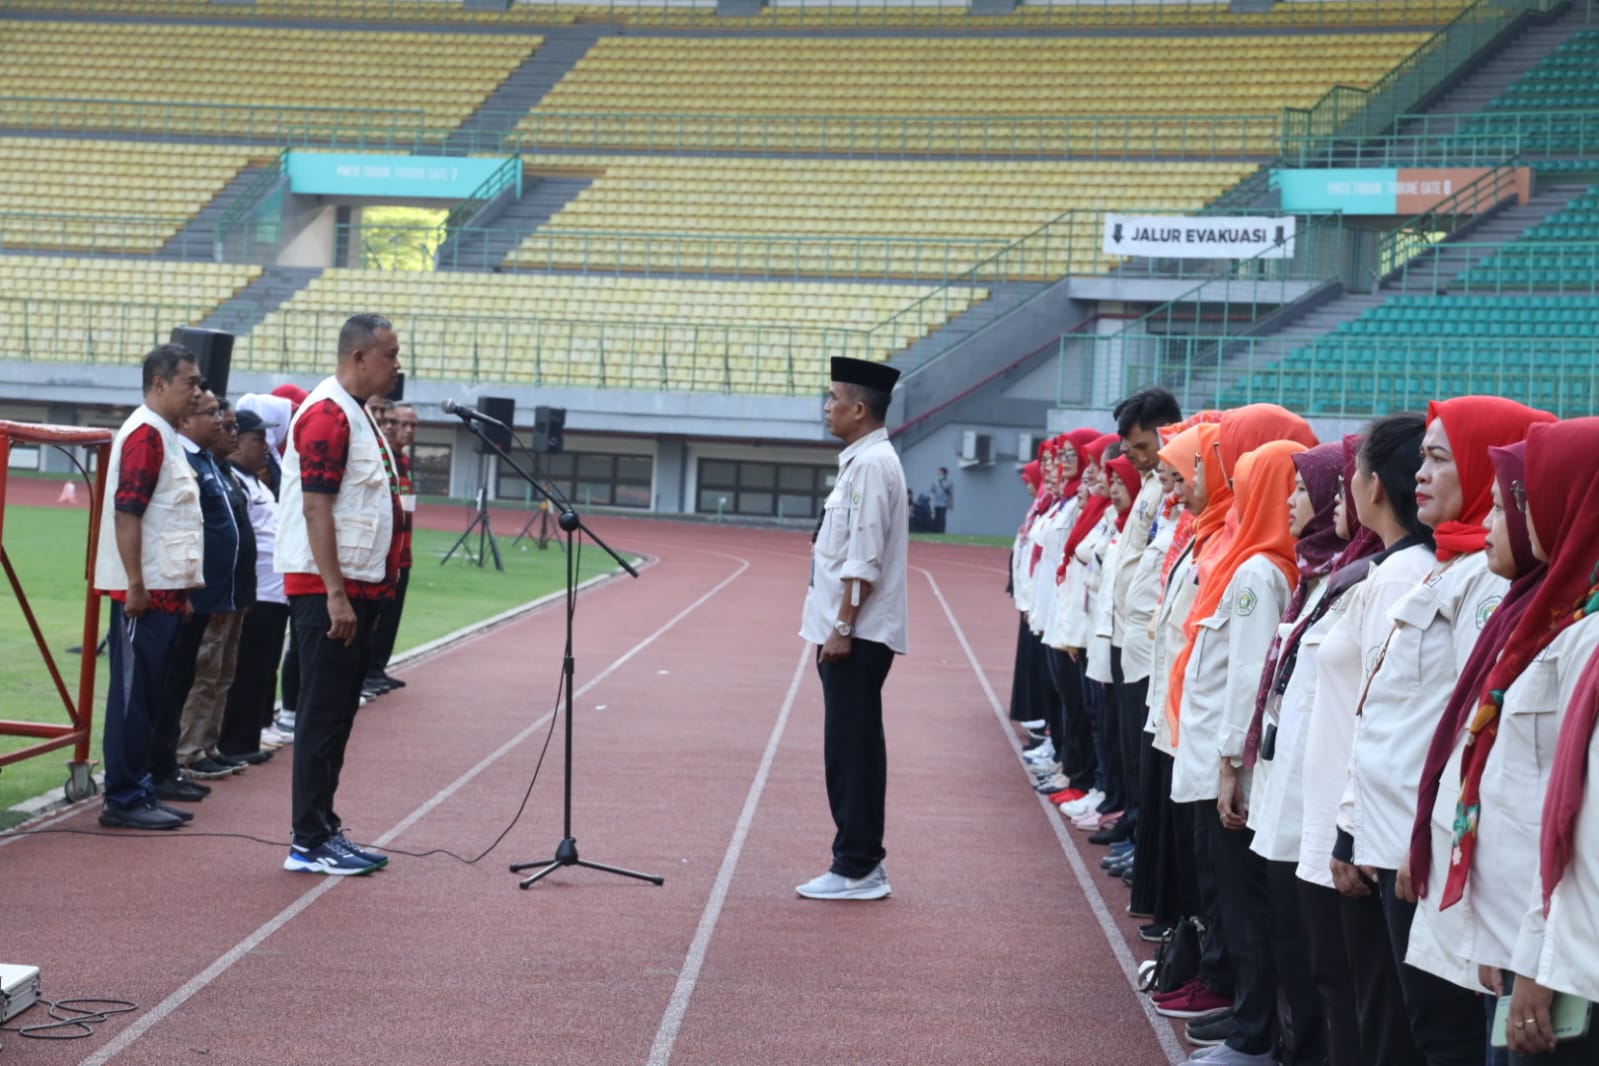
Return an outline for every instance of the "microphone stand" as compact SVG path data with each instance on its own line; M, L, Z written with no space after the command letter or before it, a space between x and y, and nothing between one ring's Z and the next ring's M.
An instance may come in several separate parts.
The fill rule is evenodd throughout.
M542 501L558 510L557 524L566 537L565 640L563 659L564 764L563 801L563 836L552 859L510 865L509 872L518 873L532 869L534 873L519 882L519 888L526 889L561 867L577 866L660 885L664 885L664 877L580 859L572 827L573 710L575 665L573 636L576 604L576 578L573 546L580 531L603 550L630 576L638 578L638 572L587 526L578 514L566 501L558 499L518 462L510 450L489 439L475 422L463 419L464 424L499 456L513 471L530 485Z

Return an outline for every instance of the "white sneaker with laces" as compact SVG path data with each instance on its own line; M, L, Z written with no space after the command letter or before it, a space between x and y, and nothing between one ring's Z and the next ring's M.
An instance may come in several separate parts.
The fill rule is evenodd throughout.
M1063 816L1074 820L1096 810L1105 797L1101 790L1093 789L1079 799L1060 806L1060 810Z
M806 883L796 887L797 894L805 898L821 900L880 900L888 897L892 890L886 878L886 871L880 863L876 868L864 877L857 879L847 878L829 871Z
M1023 728L1032 731L1042 730L1046 724L1043 719L1037 719L1033 720L1024 721L1017 723Z

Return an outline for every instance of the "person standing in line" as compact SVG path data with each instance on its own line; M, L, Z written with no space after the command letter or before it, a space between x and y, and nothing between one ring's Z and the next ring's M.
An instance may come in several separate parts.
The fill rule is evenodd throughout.
M218 747L228 693L233 683L244 616L255 600L255 545L243 489L232 474L227 461L236 447L237 417L226 401L218 401L218 415L210 426L198 425L195 432L210 431L205 451L188 455L200 478L206 542L206 588L194 594L197 609L209 616L196 655L193 679L183 703L178 754L180 763L194 776L225 776L267 758L258 752L246 758L225 757Z
M930 498L933 515L932 524L932 532L938 534L946 533L946 513L954 507L954 493L947 468L940 467L930 489Z
M248 516L255 543L256 602L244 618L233 685L229 688L218 747L225 756L237 758L292 742L292 737L273 729L274 698L288 619L288 606L281 575L273 570L277 529L276 498L270 487L270 448L266 436L267 426L259 415L243 408L242 401L237 416L237 448L231 457L232 471L244 490Z
M385 439L363 405L368 397L392 391L400 371L399 342L389 321L375 314L356 314L346 321L339 335L336 371L310 392L293 419L283 467L274 569L283 574L300 674L292 779L293 840L282 866L286 871L346 875L366 874L388 863L387 855L356 847L346 837L333 804L365 676L371 635L382 602L392 597L398 569L399 488L395 464Z
M829 432L844 442L837 481L827 500L814 545L810 584L804 606L800 636L818 647L817 663L824 697L824 757L828 798L836 828L831 869L795 889L801 897L824 900L875 900L892 893L883 865L887 762L882 716L882 689L896 654L906 654L908 533L903 472L884 425L898 371L878 363L834 357L824 415Z
M418 419L415 407L403 402L389 405L378 420L394 458L399 485L401 512L397 535L401 542L399 553L399 571L393 600L385 603L373 634L371 655L362 695L371 698L405 686L406 682L389 676L386 669L393 653L402 616L412 562L412 527L416 501L411 480L410 448L414 440Z
M105 768L104 803L98 822L107 828L174 829L188 820L187 813L165 805L163 799L199 800L205 792L180 778L159 782L153 774L156 725L164 675L184 617L189 611L187 590L202 584L199 489L178 439L176 425L195 409L201 397L201 378L193 354L179 345L160 345L145 357L142 369L144 400L120 428L110 452L107 484L112 488L103 502L95 564L94 586L110 598L109 676L102 748Z

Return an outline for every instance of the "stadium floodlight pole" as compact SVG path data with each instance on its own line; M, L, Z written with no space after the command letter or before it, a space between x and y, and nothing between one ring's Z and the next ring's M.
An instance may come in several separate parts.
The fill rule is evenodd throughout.
M638 571L586 525L574 508L519 463L509 448L489 439L474 422L467 422L468 427L494 451L508 467L529 484L541 500L558 510L557 524L565 536L566 573L565 594L565 640L562 665L564 729L563 834L552 859L509 865L510 872L536 871L518 883L525 890L555 870L569 866L577 866L662 885L665 877L598 863L580 858L572 827L573 714L575 678L574 627L576 603L575 538L582 533L604 551L630 576L638 578Z

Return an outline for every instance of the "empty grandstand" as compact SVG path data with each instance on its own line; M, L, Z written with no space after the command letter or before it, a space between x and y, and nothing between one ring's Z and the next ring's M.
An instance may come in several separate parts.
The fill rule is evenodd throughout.
M138 0L0 0L0 345L18 391L6 413L104 422L133 399L131 365L175 324L202 324L236 333L234 392L319 377L343 317L369 309L394 319L422 420L427 492L497 491L439 404L486 394L513 397L522 423L539 403L568 407L568 449L627 476L598 495L612 506L794 518L751 485L782 475L823 491L833 460L816 416L831 354L889 360L907 373L891 419L911 474L959 466L967 499L954 528L986 532L1030 434L1147 381L1176 387L1187 406L1274 398L1340 426L1447 391L1491 390L1570 413L1593 407L1599 328L1599 108L1591 72L1599 24L1588 0L1290 0L1267 4L1086 0L984 6L782 0L721 11L712 3L463 4L448 0ZM1245 253L1129 246L1136 219L1176 232L1257 228L1276 237ZM444 221L397 228L371 209L426 206Z

